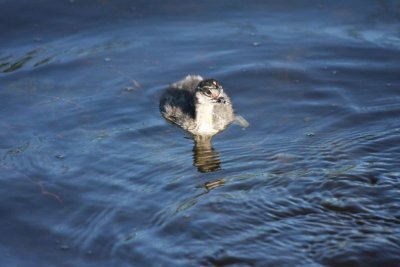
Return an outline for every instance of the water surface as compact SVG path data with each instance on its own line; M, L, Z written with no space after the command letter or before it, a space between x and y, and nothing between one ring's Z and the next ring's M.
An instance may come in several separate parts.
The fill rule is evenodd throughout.
M351 1L334 3L330 1L201 1L16 1L2 0L1 5L0 86L0 206L1 266L399 266L400 258L400 5L397 1ZM187 74L197 74L218 79L233 100L236 111L250 122L248 129L233 125L213 139L213 147L199 152L188 135L163 120L158 111L158 100L164 89Z

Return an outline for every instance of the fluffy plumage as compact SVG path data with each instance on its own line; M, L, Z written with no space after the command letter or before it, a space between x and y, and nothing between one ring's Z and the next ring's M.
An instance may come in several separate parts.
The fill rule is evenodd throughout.
M165 119L179 126L183 129L196 136L212 136L224 130L235 119L234 112L230 99L216 80L212 79L208 79L204 80L200 75L189 75L182 80L172 84L170 88L164 92L160 100L160 109L161 113Z

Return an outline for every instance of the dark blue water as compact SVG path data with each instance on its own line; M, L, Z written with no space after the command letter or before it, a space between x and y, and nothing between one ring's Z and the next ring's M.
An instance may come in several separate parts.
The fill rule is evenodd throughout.
M0 37L0 266L342 266L400 266L400 3L396 1L138 1L20 1L0 0ZM236 111L250 122L248 129L233 125L213 139L213 152L204 159L198 156L188 135L163 120L158 109L158 98L169 85L188 74L197 74L218 79L232 99Z

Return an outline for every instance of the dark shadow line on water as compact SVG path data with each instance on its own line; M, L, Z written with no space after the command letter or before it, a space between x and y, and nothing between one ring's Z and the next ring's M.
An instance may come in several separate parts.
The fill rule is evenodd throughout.
M189 209L197 204L200 197L206 195L212 190L225 184L225 180L223 179L217 179L217 180L206 182L202 184L195 187L199 189L204 189L203 191L191 197L187 198L179 205L178 206L174 212L174 215L182 211L188 210Z

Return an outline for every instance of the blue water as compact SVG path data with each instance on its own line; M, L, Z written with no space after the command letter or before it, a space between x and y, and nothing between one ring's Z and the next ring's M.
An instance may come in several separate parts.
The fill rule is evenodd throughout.
M0 266L318 266L400 266L400 3L396 1L183 1L19 1L1 0L0 5L0 190ZM192 139L181 130L165 122L158 110L159 97L169 84L188 75L197 74L218 79L232 99L236 111L251 124L247 129L234 124L213 139L213 150L205 164L214 164L211 172L202 172Z

